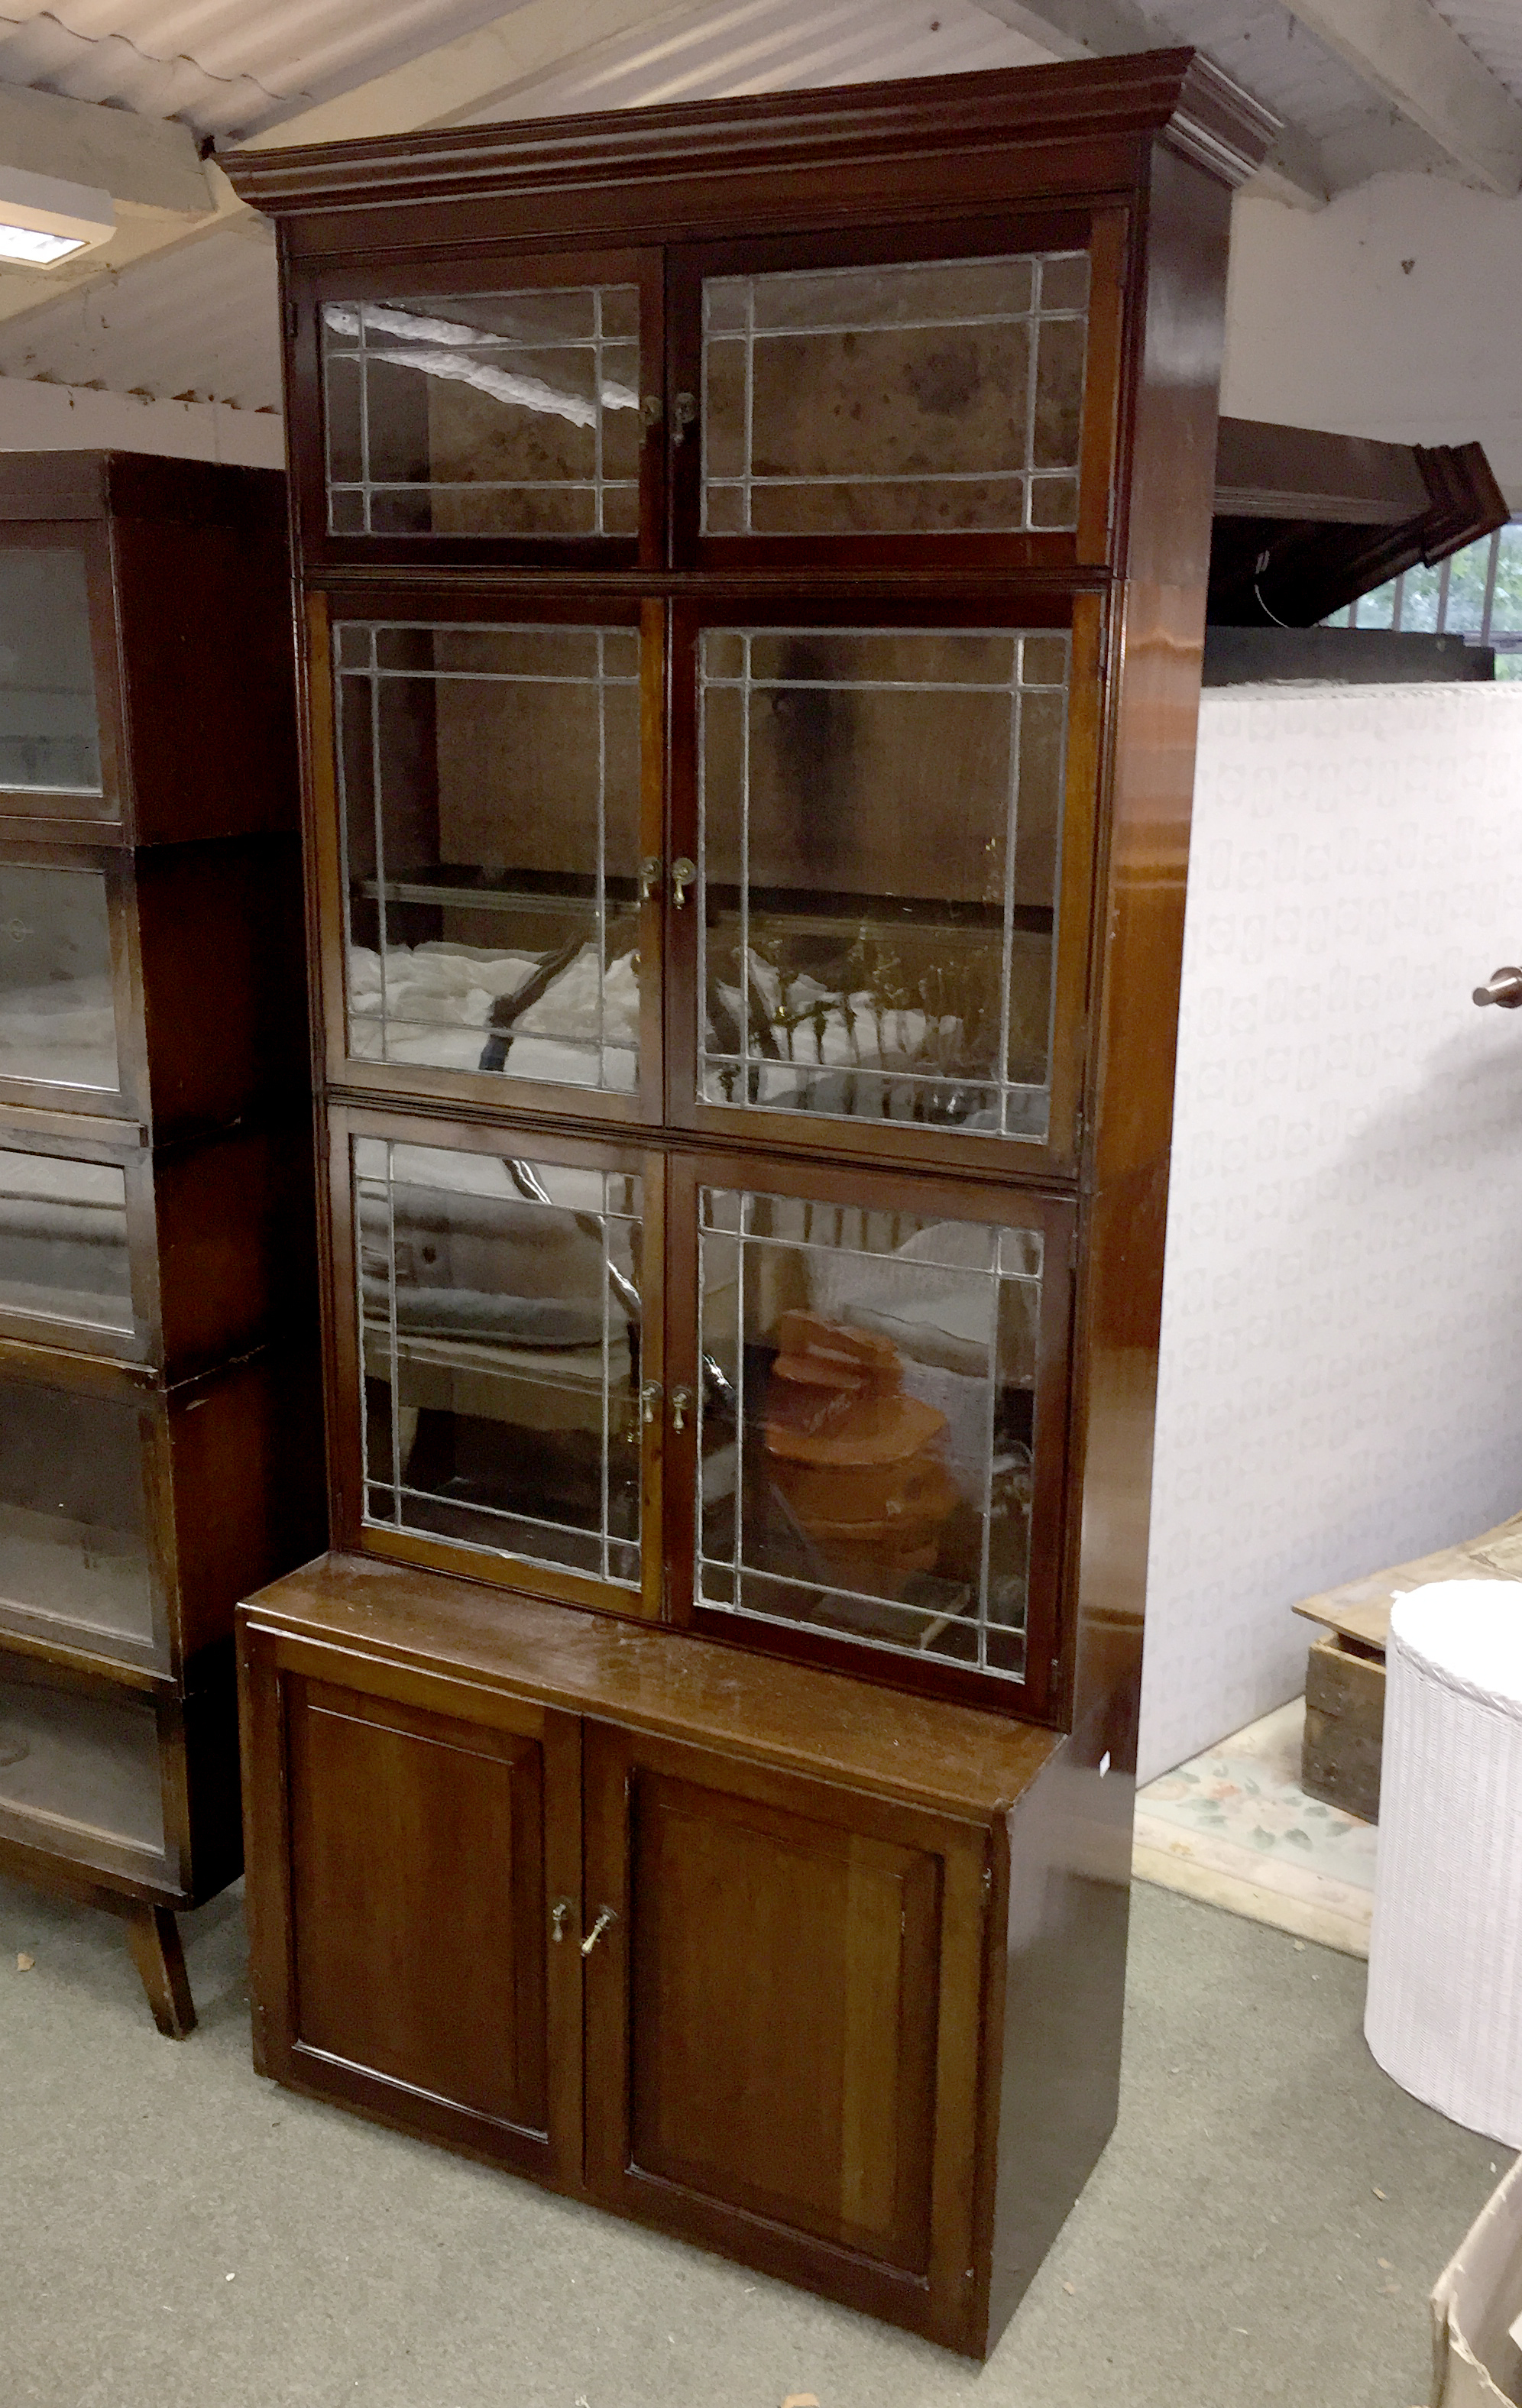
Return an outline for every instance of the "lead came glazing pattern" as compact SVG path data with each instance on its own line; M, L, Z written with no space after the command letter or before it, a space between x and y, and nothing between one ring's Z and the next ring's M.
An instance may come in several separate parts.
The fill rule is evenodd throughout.
M638 1085L639 985L637 942L639 795L639 635L632 627L342 624L334 632L347 910L347 1047L352 1059L481 1072L628 1093Z
M1048 1129L1055 908L1059 878L1070 645L1065 632L739 628L705 631L699 658L702 974L706 1007L699 1081L705 1102L901 1122L1040 1140Z
M709 280L704 283L702 531L710 537L1063 531L1076 527L1088 294L1087 253L1067 252L840 268Z
M696 1586L701 1603L743 1617L847 1637L866 1646L974 1667L1008 1680L1024 1678L1042 1241L1039 1231L834 1206L763 1194L704 1189L700 1215L700 1509Z
M329 533L335 535L633 538L639 532L639 380L638 289L630 285L389 300L330 300L321 305Z
M641 1469L639 1387L641 1182L632 1173L590 1171L510 1156L504 1131L501 1155L365 1138L352 1140L367 1522L639 1588Z

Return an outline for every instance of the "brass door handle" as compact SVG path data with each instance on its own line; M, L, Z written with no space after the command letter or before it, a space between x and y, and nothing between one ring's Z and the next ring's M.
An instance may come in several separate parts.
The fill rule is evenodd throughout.
M581 1943L581 1952L584 1957L589 1956L604 1931L618 1919L616 1911L604 1904L599 1910L592 1930Z
M1497 1005L1508 1009L1522 1009L1522 969L1515 966L1503 966L1493 972L1489 981L1472 991L1472 1001L1477 1006Z
M691 1412L694 1402L694 1391L684 1386L675 1386L670 1393L670 1402L673 1430L680 1432L684 1428L686 1415Z
M671 412L671 439L673 446L680 446L685 441L688 429L696 423L698 414L698 407L696 395L691 391L679 391L673 397Z
M552 1938L554 1942L563 1942L565 1936L565 1927L574 1911L573 1900L562 1898L554 1902L552 1912Z
M649 903L657 893L662 880L664 865L661 856L646 856L640 860L639 874L639 896L640 903Z
M682 856L673 863L671 872L673 907L678 910L684 909L687 889L697 878L697 867L692 859Z
M651 1382L643 1384L640 1391L641 1417L645 1426L652 1426L655 1423L663 1395L663 1388L659 1383Z

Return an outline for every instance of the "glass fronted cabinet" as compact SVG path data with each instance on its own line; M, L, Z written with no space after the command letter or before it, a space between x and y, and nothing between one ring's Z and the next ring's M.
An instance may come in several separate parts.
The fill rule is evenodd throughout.
M331 1552L243 1609L261 2067L984 2355L1092 2165L1114 2110L1177 997L1230 199L1274 129L1213 67L1174 53L468 129L226 161L237 191L280 222L322 1052ZM516 2036L483 2073L481 2020ZM798 2039L799 1966L820 2013Z
M294 724L284 613L283 479L194 463L76 452L0 461L0 1868L122 1913L160 2028L182 2034L193 2020L173 1915L235 1877L240 1856L231 1615L242 1588L309 1553L323 1528L315 1478L314 1240Z

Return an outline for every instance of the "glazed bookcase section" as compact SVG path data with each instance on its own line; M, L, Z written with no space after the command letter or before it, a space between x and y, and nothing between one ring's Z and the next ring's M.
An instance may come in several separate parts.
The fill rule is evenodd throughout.
M642 1618L660 1612L659 1473L662 1332L660 1166L631 1150L352 1111L334 1113L333 1151L341 1427L337 1484L360 1501L351 1541L366 1549Z
M850 557L1059 566L1103 557L1113 442L1119 317L1115 273L1124 222L1116 213L1074 213L1022 227L1018 219L943 230L933 256L916 255L923 233L727 245L674 255L672 294L676 423L696 420L696 439L675 453L674 486L678 555L715 566L775 566Z
M280 1397L302 1360L286 1348L268 1348L219 1370L171 1387L136 1368L0 1342L0 1636L48 1660L124 1668L166 1680L179 1677L203 1651L226 1639L241 1586L293 1558L321 1530L314 1473L289 1440L316 1416L310 1405ZM316 1426L304 1430L309 1458L317 1456Z
M717 625L681 605L672 648L678 706L673 838L694 863L696 907L668 921L667 959L674 997L673 1118L706 1131L905 1160L950 1159L994 1169L1067 1165L1073 1159L1095 806L1098 606L1086 596L1049 624L1007 626L902 605L873 619L755 619Z
M674 1610L704 1633L1017 1712L1043 1711L1054 1688L1064 1470L1071 1207L1012 1192L753 1166L685 1164L674 1174L673 1248L696 1242L696 1331L682 1330L671 1283L670 1378L689 1381L697 1401L696 1434L668 1469L668 1511L693 1499L691 1598Z
M294 767L285 617L284 480L277 474L108 454L15 454L0 458L0 830L52 842L133 846L184 842L290 826Z
M661 662L659 615L619 602L593 620L464 617L454 614L337 615L331 625L334 798L340 846L323 894L342 965L327 1005L330 1073L350 1084L600 1116L658 1116L660 997L659 761L647 759L640 717Z
M515 559L539 566L574 562L625 566L654 554L660 505L662 280L658 253L575 254L404 268L394 278L328 276L305 297L300 343L317 406L301 470L305 548L336 559Z
M162 1137L228 1124L257 1107L287 1114L307 1076L303 998L288 967L301 957L294 833L160 847L137 852L0 838L0 1104L129 1120Z
M50 1114L0 1111L0 1336L151 1366L181 1379L302 1320L312 1310L313 1279L302 1265L311 1211L308 1122L240 1129L170 1149L150 1149L136 1129L122 1133L108 1121L70 1118L61 1129Z
M182 1698L169 1690L112 1686L85 1667L43 1663L8 1650L0 1638L0 1868L45 1882L51 1867L66 1889L97 1875L109 1889L174 1906L189 1905L224 1886L240 1870L237 1814L238 1763L236 1698L229 1650L194 1694Z

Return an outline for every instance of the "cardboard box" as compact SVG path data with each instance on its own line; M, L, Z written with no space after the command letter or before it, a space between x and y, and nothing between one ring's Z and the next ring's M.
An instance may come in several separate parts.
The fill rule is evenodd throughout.
M1522 2157L1517 2158L1438 2280L1431 2295L1434 2360L1432 2408L1518 2408L1522 2401Z

